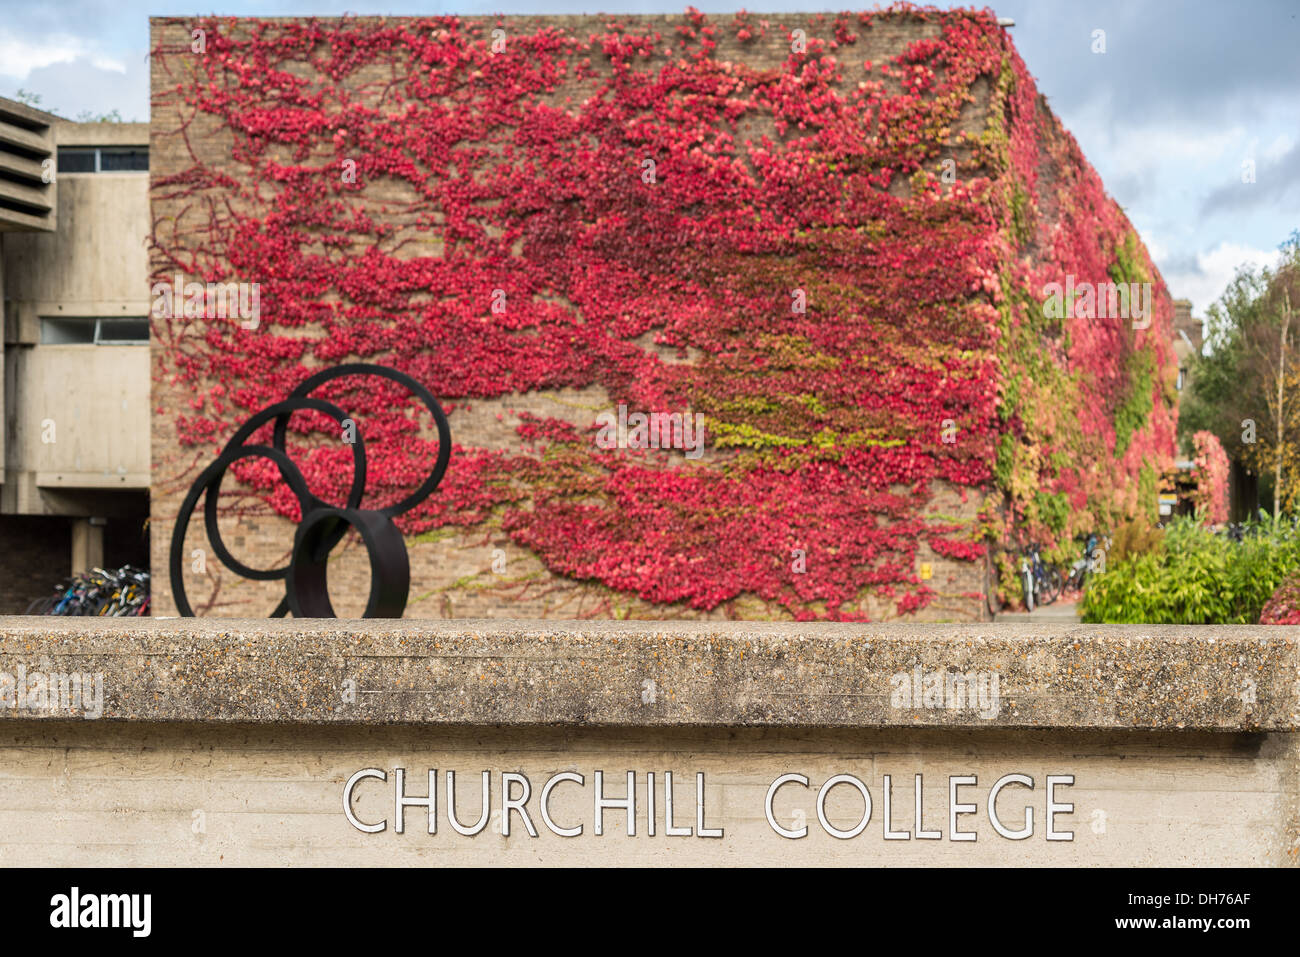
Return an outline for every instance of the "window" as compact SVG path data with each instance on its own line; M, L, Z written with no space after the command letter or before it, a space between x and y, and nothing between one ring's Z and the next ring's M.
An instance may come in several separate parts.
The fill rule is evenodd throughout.
M149 170L148 149L143 147L60 147L58 151L57 172L64 173L132 172Z
M148 319L122 318L96 319L95 344L147 344L149 340L150 324Z
M147 148L143 149L128 149L100 150L100 172L149 171L149 156Z
M41 343L48 345L147 345L149 341L149 320L145 318L41 318Z
M57 173L92 173L97 171L97 151L93 149L67 149L59 148L57 156Z

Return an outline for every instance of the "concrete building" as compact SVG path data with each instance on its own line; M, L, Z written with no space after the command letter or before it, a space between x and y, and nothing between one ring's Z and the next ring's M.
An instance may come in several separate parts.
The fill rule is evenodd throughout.
M148 124L74 123L12 101L0 100L0 314L3 318L3 471L0 486L0 613L21 613L31 600L48 592L62 576L106 563L146 565L149 474L148 264Z

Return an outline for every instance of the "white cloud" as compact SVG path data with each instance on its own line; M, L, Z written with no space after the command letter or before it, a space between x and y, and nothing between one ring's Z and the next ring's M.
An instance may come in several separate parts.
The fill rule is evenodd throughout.
M1279 161L1293 146L1294 142L1293 138L1285 133L1281 133L1262 152L1263 159L1267 162L1272 163Z
M7 31L0 31L0 74L24 80L32 70L61 63L69 63L87 52L87 45L79 38L67 35L50 35L39 41L21 40Z
M1139 227L1139 235L1153 261L1158 265L1167 260L1170 252L1169 247L1160 241L1155 234Z
M26 80L34 70L62 64L70 64L86 57L96 69L127 74L127 65L120 59L95 50L96 45L78 37L66 34L47 34L39 39L18 37L8 30L0 29L0 75Z
M1089 158L1111 176L1130 176L1158 170L1162 178L1181 173L1185 175L1208 164L1221 163L1225 156L1242 150L1248 133L1243 126L1207 128L1180 120L1177 125L1169 123L1136 122L1107 97L1100 97L1061 119L1067 128L1073 133Z
M1254 267L1275 265L1280 255L1277 250L1264 250L1225 241L1209 251L1196 254L1196 268L1170 272L1161 265L1162 255L1152 254L1161 271L1171 295L1175 298L1184 298L1192 301L1194 315L1203 317L1208 307L1220 297L1240 266L1248 264Z
M98 69L125 74L127 70L126 64L119 60L101 55L96 55L91 58L92 65Z
M88 57L79 57L68 63L61 63L33 69L26 79L0 82L0 96L13 96L17 88L23 88L41 96L40 107L73 119L84 111L93 114L107 114L116 109L126 121L147 121L149 117L149 71L145 56L124 59L122 69L114 69L112 65L100 67Z

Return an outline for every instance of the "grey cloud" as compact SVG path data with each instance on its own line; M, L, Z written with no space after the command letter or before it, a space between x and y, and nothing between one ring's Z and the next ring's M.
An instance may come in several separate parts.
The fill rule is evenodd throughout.
M1061 110L1073 111L1108 95L1114 99L1116 124L1132 126L1183 115L1191 123L1243 121L1272 99L1295 98L1300 90L1300 72L1295 69L1295 51L1300 45L1300 6L1293 0L1268 0L1230 5L1204 0L1134 3L1129 0L1100 0L1088 3L1012 0L997 4L997 13L1016 19L1012 34L1020 51L1039 81L1040 89L1051 95ZM1091 53L1093 29L1106 31L1106 54Z
M1117 176L1107 180L1107 191L1125 208L1140 206L1144 200L1158 193L1158 173L1152 169L1138 173L1133 173Z
M1300 197L1300 141L1273 163L1257 164L1255 182L1249 183L1238 181L1218 188L1209 195L1201 207L1201 213L1203 217L1220 212L1232 212L1267 205L1275 205L1286 201L1289 196Z
M1169 255L1162 262L1158 264L1161 272L1173 275L1204 275L1204 271L1196 254L1183 252Z

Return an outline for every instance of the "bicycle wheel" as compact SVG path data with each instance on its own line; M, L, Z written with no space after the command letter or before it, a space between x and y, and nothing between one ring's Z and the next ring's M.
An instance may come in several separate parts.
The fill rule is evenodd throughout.
M1035 606L1035 582L1034 577L1031 571L1027 570L1022 573L1022 585L1024 592L1024 599L1027 612L1032 612Z

